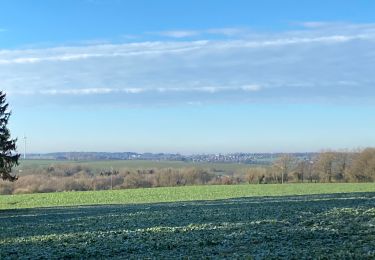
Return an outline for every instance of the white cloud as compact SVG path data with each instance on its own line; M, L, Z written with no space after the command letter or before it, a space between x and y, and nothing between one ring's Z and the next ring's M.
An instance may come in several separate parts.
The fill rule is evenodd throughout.
M152 42L136 43L113 45L114 44L80 47L64 47L44 49L35 49L12 51L0 50L0 65L15 64L22 64L46 62L73 61L94 58L112 58L133 56L152 55L183 52L195 50L207 44L207 41L193 41L195 42L183 43L174 43Z
M46 95L95 95L116 93L119 94L123 93L128 94L138 94L148 92L150 93L155 92L163 93L184 92L199 92L214 93L228 91L258 91L262 88L258 85L244 85L246 86L236 87L210 86L199 87L179 88L172 88L174 87L166 88L159 88L155 89L151 88L103 88L63 89L48 89L37 91L28 90L12 91L7 94L16 95L39 95L37 94Z
M189 52L205 48L227 49L236 48L262 48L270 46L278 46L298 44L321 43L331 43L346 42L354 40L367 39L375 39L375 34L337 35L314 37L289 37L266 40L256 40L212 41L172 42L154 42L136 43L116 45L111 44L86 47L71 47L44 49L34 49L19 51L0 51L0 65L15 64L21 64L47 62L66 61L71 61L95 58L112 58L133 56L158 55L173 53Z
M257 91L261 90L261 86L259 85L244 85L246 86L242 86L241 89L243 89L245 91Z
M245 35L250 33L250 31L248 29L244 28L238 28L232 27L234 28L227 27L229 28L218 28L210 29L203 31L204 33L211 34L221 35L228 36L228 37L231 36Z
M199 31L187 30L174 30L170 31L164 31L153 33L155 34L168 37L177 38L183 38L195 36L199 35L200 33Z
M127 88L120 90L120 91L131 94L136 94L141 93L147 90L144 89L142 88Z
M307 28L319 28L328 26L332 25L332 23L317 21L310 21L306 22L302 22L298 23L297 24Z
M85 88L83 89L60 89L62 90L54 89L50 89L42 90L39 92L40 94L49 95L82 95L101 94L107 94L113 92L113 90L109 88Z
M375 63L375 25L367 24L333 24L316 24L308 29L276 33L250 34L241 39L229 37L225 40L161 41L120 44L104 44L36 49L0 50L0 86L15 98L23 96L32 95L41 99L30 99L26 102L54 102L67 100L74 96L73 102L82 102L81 98L87 102L108 103L115 102L119 103L145 105L159 103L176 103L239 102L248 102L281 99L300 100L337 100L337 96L343 99L375 99L375 77L372 68ZM204 32L237 35L243 33L242 29L226 28ZM106 96L102 100L96 96Z
M238 36L247 35L250 33L249 29L243 28L228 27L226 28L214 28L203 30L180 30L162 31L150 33L152 34L166 37L177 38L186 38L191 37L202 36L219 35L229 37L234 36Z

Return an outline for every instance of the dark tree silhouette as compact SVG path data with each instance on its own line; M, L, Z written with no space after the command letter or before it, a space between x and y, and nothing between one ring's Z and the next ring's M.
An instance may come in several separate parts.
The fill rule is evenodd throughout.
M18 179L17 176L12 176L11 173L13 167L18 165L18 160L21 154L16 153L16 143L17 139L11 139L10 132L7 126L9 118L11 113L8 109L8 104L6 101L6 94L2 91L0 91L0 176L3 180L14 181Z

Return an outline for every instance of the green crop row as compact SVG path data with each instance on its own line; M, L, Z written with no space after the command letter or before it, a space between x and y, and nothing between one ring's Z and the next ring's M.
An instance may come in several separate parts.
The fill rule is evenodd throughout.
M105 204L126 204L147 203L210 200L258 196L275 196L316 194L339 193L362 192L375 192L375 183L307 183L303 184L291 184L243 185L222 185L200 186L167 187L161 188L135 189L97 191L45 193L14 195L4 195L0 196L0 209L25 208L46 207L84 205Z

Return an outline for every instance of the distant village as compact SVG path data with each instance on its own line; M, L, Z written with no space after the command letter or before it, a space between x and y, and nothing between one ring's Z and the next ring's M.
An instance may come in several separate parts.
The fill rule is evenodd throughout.
M163 161L178 161L200 163L232 163L255 164L267 165L273 163L271 162L284 154L282 153L239 153L217 154L199 154L187 155L164 153L146 153L124 152L115 153L101 152L58 152L56 153L34 154L27 154L26 159L67 160L79 161L86 160L140 160ZM290 155L296 158L309 160L317 153L291 153Z

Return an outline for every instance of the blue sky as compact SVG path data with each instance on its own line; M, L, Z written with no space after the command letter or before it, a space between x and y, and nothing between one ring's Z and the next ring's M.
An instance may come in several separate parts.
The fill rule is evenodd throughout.
M196 153L317 151L321 150L375 146L375 73L375 22L373 1L270 1L212 1L150 1L91 0L43 1L0 0L0 86L7 94L13 113L10 125L13 136L21 138L26 133L30 152L77 151L120 151Z

